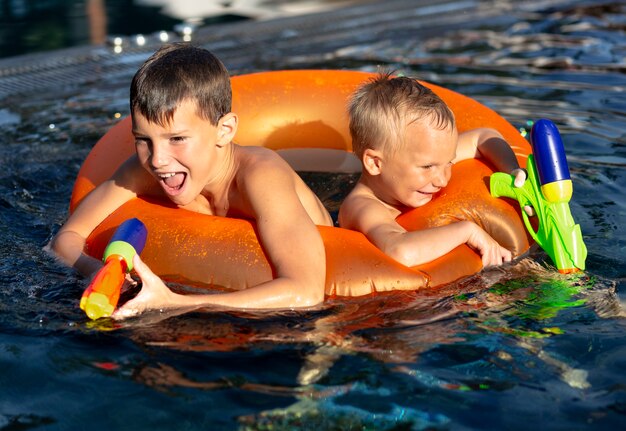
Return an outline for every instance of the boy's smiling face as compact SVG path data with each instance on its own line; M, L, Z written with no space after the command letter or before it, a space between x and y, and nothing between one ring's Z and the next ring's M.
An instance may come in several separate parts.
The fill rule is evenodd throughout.
M402 206L412 208L418 207L430 202L434 194L447 185L450 178L452 162L456 154L458 138L457 129L450 126L444 129L434 127L431 123L431 119L427 117L413 122L406 127L404 141L400 148L391 154L386 154L381 157L379 178L380 186L377 191L378 197L387 203L396 207Z
M148 121L141 113L135 112L133 116L133 131L138 159L144 168L153 175L168 198L177 205L184 206L195 200L205 187L220 172L218 149L226 143L220 128L221 123L214 127L209 121L198 116L196 101L184 100L177 108L171 121L162 126Z

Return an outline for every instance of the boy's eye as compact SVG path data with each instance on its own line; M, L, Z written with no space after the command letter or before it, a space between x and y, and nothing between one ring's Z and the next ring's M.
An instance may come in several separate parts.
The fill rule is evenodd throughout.
M143 138L135 138L135 146L141 145L145 145L148 144L149 141L147 139Z
M175 137L170 138L170 141L173 143L181 143L185 141L187 137L177 136Z

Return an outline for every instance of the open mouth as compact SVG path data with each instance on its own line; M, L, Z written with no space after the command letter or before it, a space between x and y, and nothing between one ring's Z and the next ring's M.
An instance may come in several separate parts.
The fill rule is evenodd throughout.
M182 192L182 190L186 181L187 174L180 172L170 172L172 173L157 174L157 175L164 190L168 195L176 195Z

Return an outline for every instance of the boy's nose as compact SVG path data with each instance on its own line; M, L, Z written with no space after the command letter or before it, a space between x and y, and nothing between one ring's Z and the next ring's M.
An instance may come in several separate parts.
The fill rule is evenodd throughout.
M167 165L168 159L166 152L157 145L154 145L152 149L151 159L151 163L154 168L159 168Z
M451 173L451 168L448 166L438 168L436 173L433 178L432 182L434 186L441 188L445 187L450 179Z

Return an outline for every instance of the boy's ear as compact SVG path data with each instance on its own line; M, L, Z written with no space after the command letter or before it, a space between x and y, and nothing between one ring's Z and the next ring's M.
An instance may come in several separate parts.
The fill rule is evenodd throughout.
M363 154L362 160L363 164L363 168L372 176L379 175L382 169L382 155L380 151L372 149L366 149Z
M218 140L217 145L221 147L230 144L234 138L237 130L238 124L238 119L237 115L231 112L232 113L225 114L218 122L217 130Z

